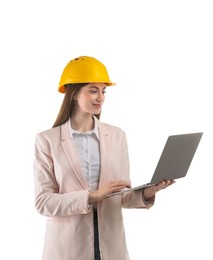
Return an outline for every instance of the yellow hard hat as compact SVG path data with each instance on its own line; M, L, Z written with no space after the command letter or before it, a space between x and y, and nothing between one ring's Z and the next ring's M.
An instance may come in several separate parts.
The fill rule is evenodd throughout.
M86 56L81 56L79 57L74 59L69 62L65 67L61 76L60 83L59 81L58 91L62 93L65 93L65 89L64 85L68 84L83 83L89 83L94 82L101 83L105 83L109 86L115 85L109 78L108 73L106 68L101 62L96 59L92 57Z

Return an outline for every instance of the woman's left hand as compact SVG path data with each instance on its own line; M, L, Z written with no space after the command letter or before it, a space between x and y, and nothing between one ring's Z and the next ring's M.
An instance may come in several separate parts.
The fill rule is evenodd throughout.
M155 194L161 190L166 188L171 185L175 183L175 181L173 180L165 180L167 181L163 181L158 184L154 186L152 186L145 188L143 193L145 201L146 200L148 200L155 196Z

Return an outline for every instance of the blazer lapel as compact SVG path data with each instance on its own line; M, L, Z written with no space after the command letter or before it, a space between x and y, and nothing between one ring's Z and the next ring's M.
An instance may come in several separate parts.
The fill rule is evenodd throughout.
M81 168L80 163L75 147L69 134L69 119L67 122L62 125L61 126L61 144L65 154L70 164L73 171L78 179L80 183L84 189L88 189L88 186L85 178Z
M101 163L100 176L99 187L103 186L101 185L107 182L108 178L107 174L108 172L109 155L110 149L110 135L107 130L105 126L100 122L99 123L100 143L100 147Z

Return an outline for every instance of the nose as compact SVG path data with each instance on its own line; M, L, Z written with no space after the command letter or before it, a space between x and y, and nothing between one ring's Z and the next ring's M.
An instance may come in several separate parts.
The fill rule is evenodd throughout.
M105 98L104 93L103 94L100 90L97 97L97 101L99 102L103 102Z

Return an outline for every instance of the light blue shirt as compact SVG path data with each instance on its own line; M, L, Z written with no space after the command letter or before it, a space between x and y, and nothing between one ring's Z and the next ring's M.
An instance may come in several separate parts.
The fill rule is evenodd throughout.
M96 119L94 116L94 129L90 131L86 132L80 132L73 129L72 130L71 123L71 119L69 124L70 130L70 137L72 138L75 145L80 162L81 167L89 187L91 191L97 190L99 185L100 171L100 154L99 135L99 131Z

